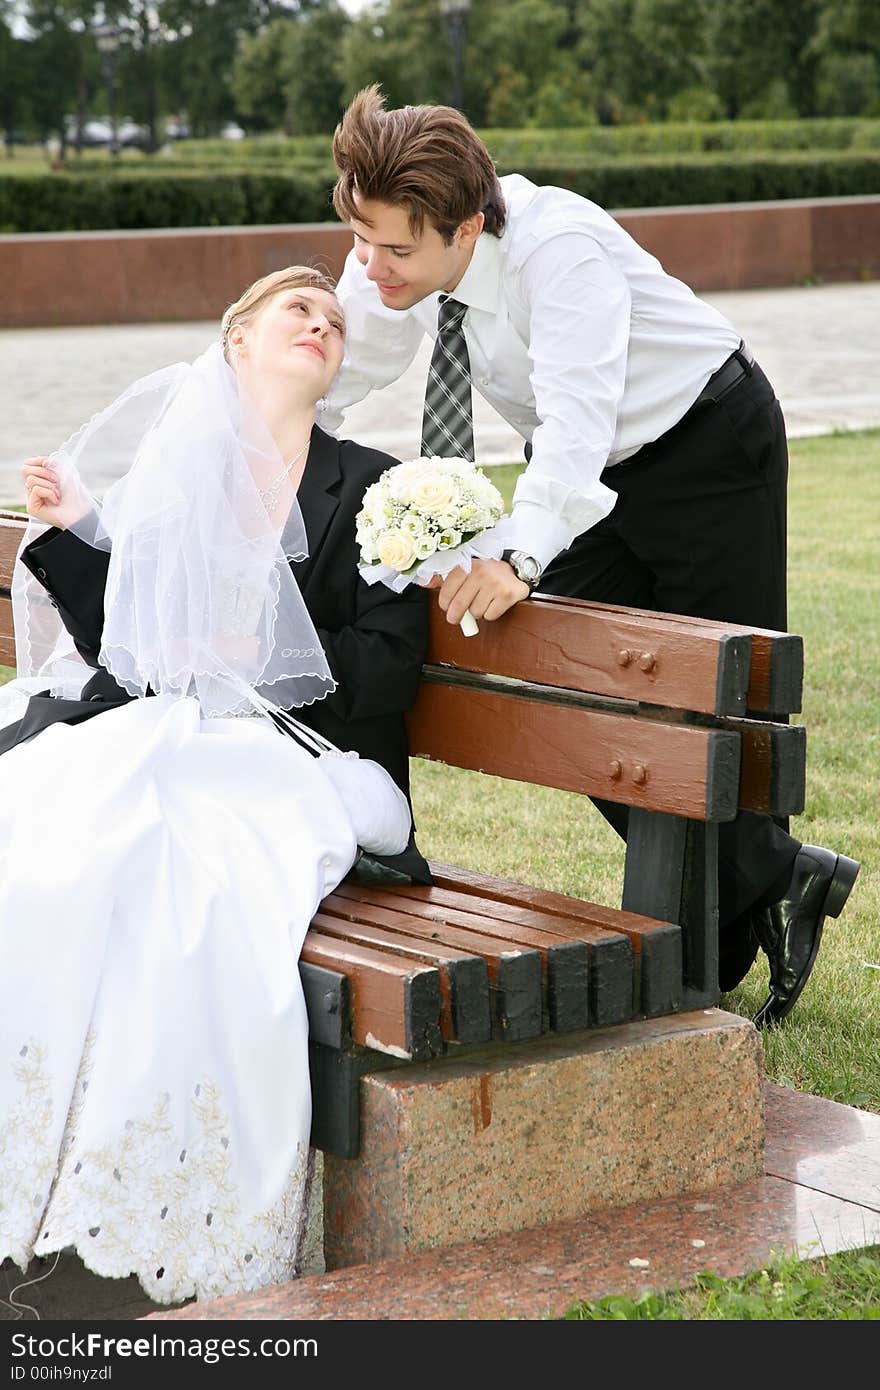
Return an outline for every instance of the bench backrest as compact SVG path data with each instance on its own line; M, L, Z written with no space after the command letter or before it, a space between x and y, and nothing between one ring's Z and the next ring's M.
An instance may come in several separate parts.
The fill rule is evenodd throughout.
M802 639L795 635L538 595L513 609L500 623L483 623L476 637L467 638L432 604L430 651L418 699L408 718L411 753L460 767L598 796L640 808L708 821L729 820L742 808L789 815L804 807L805 731L784 723L744 718L747 712L772 710L781 719L800 708L803 668Z
M584 793L697 820L727 821L741 808L791 815L804 809L805 735L800 727L743 718L747 711L774 711L777 719L800 709L803 669L802 639L795 635L561 598L537 596L508 613L502 623L482 623L478 636L466 639L432 603L430 647L419 698L408 718L411 753L460 767ZM0 510L0 664L15 665L10 587L13 567L27 521L21 513Z

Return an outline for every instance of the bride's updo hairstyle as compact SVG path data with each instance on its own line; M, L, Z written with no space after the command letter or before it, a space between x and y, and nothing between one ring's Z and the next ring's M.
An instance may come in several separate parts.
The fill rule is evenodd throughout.
M238 299L225 310L221 322L221 339L225 358L229 362L228 335L233 326L250 324L269 299L282 292L294 289L317 288L335 296L336 292L335 282L323 272L307 266L291 266L270 273L251 284Z

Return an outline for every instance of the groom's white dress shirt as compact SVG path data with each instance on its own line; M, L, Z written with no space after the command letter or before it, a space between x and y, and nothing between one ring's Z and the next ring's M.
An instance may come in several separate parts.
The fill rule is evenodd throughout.
M512 517L502 522L505 546L529 552L543 565L613 509L617 495L599 480L604 468L621 462L677 424L721 363L739 346L740 336L723 316L668 273L600 207L571 192L510 175L500 179L509 216L501 239L482 233L453 298L469 306L464 322L473 386L532 445L533 455L516 486ZM399 378L414 359L424 335L437 336L438 294L434 294L407 310L387 309L352 251L337 288L348 324L346 359L328 400L321 426L337 431L346 408Z

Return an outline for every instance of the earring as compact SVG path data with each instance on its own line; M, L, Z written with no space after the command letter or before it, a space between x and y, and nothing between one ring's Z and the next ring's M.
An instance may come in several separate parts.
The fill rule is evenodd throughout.
M316 408L319 413L322 413L326 411L328 407L328 400L326 396L322 396L316 403Z

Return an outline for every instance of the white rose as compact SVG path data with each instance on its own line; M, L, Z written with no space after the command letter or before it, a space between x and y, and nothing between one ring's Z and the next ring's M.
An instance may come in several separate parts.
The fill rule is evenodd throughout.
M409 495L410 504L429 514L434 514L442 510L446 511L454 504L458 491L454 479L434 470L423 474L411 484Z
M398 528L392 528L382 533L377 539L376 550L380 563L390 568L401 572L409 568L416 560L416 550L412 536Z
M409 504L413 485L421 475L422 467L418 461L411 461L396 466L387 473L387 495L394 500L405 504Z

